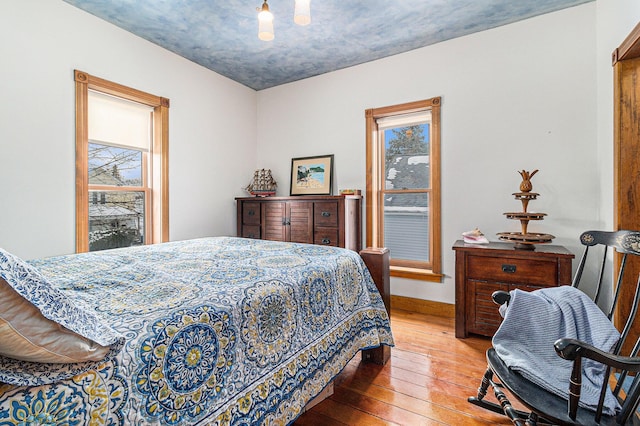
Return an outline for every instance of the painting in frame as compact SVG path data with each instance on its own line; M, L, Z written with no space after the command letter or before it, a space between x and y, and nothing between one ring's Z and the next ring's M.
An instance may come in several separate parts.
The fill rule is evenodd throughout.
M291 184L290 195L332 195L333 162L334 154L330 155L326 155L310 157L293 158L291 169Z

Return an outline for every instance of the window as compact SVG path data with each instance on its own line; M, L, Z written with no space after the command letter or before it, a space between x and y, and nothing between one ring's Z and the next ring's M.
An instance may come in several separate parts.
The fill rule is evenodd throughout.
M76 251L82 252L168 241L168 100L76 71L75 75L76 87Z
M391 258L391 275L401 277L433 281L441 281L440 200L440 97L423 101L366 110L366 149L367 155L366 224L367 246L390 248Z

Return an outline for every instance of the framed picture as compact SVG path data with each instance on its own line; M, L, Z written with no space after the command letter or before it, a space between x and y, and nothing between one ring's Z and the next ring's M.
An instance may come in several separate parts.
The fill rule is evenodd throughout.
M311 157L293 158L291 169L291 184L290 195L332 195L333 154L327 155Z

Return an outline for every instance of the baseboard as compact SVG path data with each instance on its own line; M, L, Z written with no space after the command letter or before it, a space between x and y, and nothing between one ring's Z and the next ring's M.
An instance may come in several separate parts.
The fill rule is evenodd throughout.
M426 300L400 296L391 295L391 308L426 314L451 318L455 318L455 305L446 303Z

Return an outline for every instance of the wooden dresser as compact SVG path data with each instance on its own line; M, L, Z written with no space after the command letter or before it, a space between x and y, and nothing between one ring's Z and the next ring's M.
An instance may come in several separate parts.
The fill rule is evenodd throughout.
M494 242L480 245L466 244L461 240L457 240L453 246L456 254L455 281L455 336L463 339L470 333L491 336L495 333L502 319L498 311L498 307L491 298L493 292L499 290L509 291L517 288L523 290L530 291L542 288L571 284L573 253L561 246L540 244L533 250L515 249L513 243L503 242Z
M362 243L361 224L361 196L350 196L304 196L282 197L242 197L236 198L237 208L237 235L241 237L280 241L285 241L327 245L347 248L360 252Z

